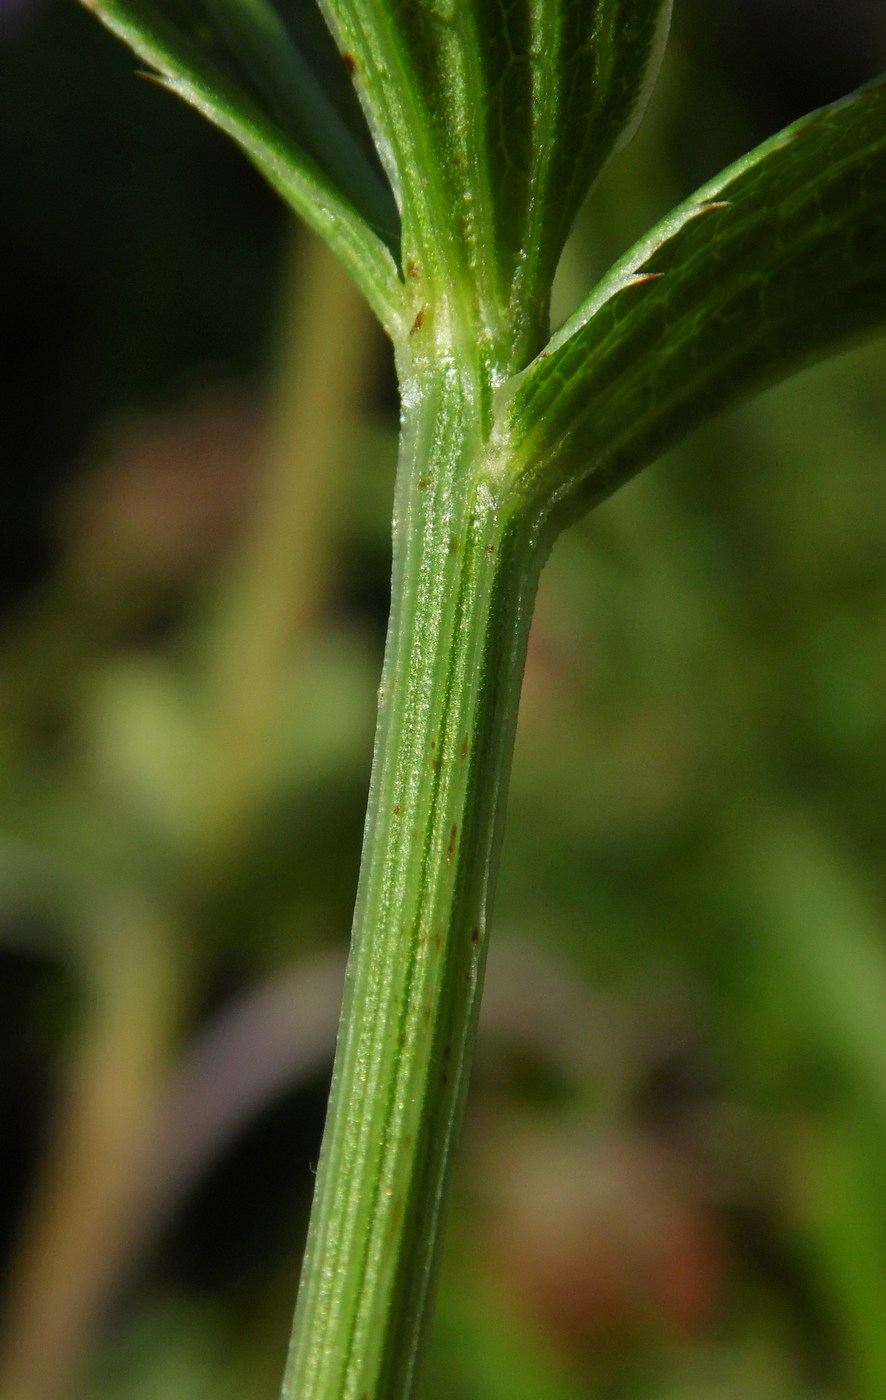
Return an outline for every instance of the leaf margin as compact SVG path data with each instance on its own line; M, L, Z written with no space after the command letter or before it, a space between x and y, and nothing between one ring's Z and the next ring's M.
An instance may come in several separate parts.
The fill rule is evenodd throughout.
M617 261L531 364L500 389L496 406L498 457L506 441L513 461L512 486L534 498L543 515L566 523L588 510L677 443L703 420L768 388L805 367L886 330L886 77L885 73L837 101L806 114L732 163L669 213ZM637 358L652 366L648 343L667 326L666 282L674 273L655 269L655 258L666 254L696 221L722 215L737 204L727 196L741 179L762 170L768 162L794 150L798 141L836 124L835 144L845 138L854 121L876 123L877 137L855 156L856 175L864 181L872 152L876 171L875 218L881 222L882 275L872 282L880 298L866 307L856 326L838 327L830 337L819 332L807 345L733 381L725 380L706 398L675 404L671 422L662 412L657 423L648 416L656 406L649 376L638 376L621 411L621 424L594 439L594 427L584 433L590 410L577 402L584 389L593 397L607 381L618 383L617 360L626 351L624 326L633 327L630 339L646 350ZM860 233L843 212L843 236L853 241ZM686 315L699 322L705 307L697 303ZM776 218L784 209L776 202L765 207ZM811 175L803 188L810 195L816 182ZM817 198L833 191L818 185ZM567 375L569 363L585 362ZM836 178L845 178L845 165Z
M402 279L389 246L330 178L304 150L262 111L256 102L202 56L191 41L160 13L138 18L137 11L147 8L129 0L80 0L85 6L149 68L143 75L182 99L230 137L294 212L331 247L360 289L391 338L401 335L405 313Z

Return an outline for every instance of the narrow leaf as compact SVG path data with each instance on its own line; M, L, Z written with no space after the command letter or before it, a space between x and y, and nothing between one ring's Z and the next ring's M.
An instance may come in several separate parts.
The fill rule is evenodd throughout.
M385 324L390 324L398 283L395 259L399 246L399 219L394 200L369 139L345 69L314 7L300 5L296 16L286 23L267 0L86 0L98 16L156 71L162 81L233 137L284 198L335 249Z
M511 368L538 350L555 264L577 209L607 157L637 120L666 36L669 0L448 0L321 0L342 50L350 56L357 86L403 207L405 261L474 299L471 316L506 345Z
M846 99L802 119L737 162L670 215L614 269L532 365L505 390L511 397L501 407L521 463L524 485L568 515L589 507L673 444L704 417L853 342L886 327L886 83L882 79Z

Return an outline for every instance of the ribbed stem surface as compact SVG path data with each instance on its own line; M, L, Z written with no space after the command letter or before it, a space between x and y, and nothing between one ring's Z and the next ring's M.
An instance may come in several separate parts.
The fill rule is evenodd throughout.
M499 490L500 477L487 454L483 384L451 359L438 358L407 383L395 521L392 613L381 689L378 732L351 956L329 1114L293 1340L283 1393L287 1400L406 1400L413 1391L417 1358L428 1310L449 1163L461 1120L482 980L487 922L536 570L529 538Z

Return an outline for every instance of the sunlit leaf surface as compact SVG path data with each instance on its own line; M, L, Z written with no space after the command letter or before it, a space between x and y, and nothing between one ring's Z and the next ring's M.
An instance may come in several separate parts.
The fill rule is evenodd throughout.
M669 216L613 270L525 375L509 405L508 421L525 473L547 492L557 490L568 510L582 507L607 494L709 414L882 327L886 320L886 84L881 81L834 105L807 116L741 159Z
M349 75L314 6L301 4L278 11L263 0L95 0L90 6L174 90L235 139L287 201L336 250L385 322L396 279L394 258L399 249L399 215L353 94Z
M497 326L508 324L517 362L522 345L538 338L554 268L575 212L607 157L638 120L664 44L670 4L652 0L414 0L325 0L325 9L349 63L403 206L407 252L425 270L462 282L461 294L478 299L481 318L494 336Z

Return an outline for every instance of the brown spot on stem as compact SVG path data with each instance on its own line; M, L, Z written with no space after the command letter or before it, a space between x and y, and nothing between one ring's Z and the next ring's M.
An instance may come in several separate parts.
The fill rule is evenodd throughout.
M457 841L458 829L457 824L453 823L450 831L447 852L447 860L451 861L454 853Z
M358 71L358 65L355 57L350 51L344 51L341 55L342 60L349 76L354 77Z
M426 314L426 307L422 306L417 313L409 333L410 336L417 334L423 326Z
M420 490L428 489L432 483L432 478L428 477L419 477L417 483Z
M408 276L413 279L420 277L420 269L418 264L415 260L411 260L407 265L406 271Z
M491 544L486 546L486 550L487 554L492 555L497 551L495 545Z
M477 927L472 930L471 936L471 940L472 944L476 944L480 941L481 933L480 929Z
M394 805L393 810L394 815L400 815L401 810L400 803Z
M463 739L460 750L462 758L466 758L469 750L469 737L466 733Z

